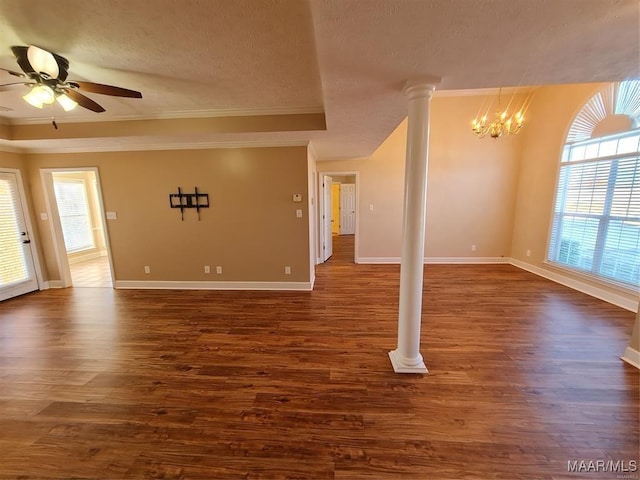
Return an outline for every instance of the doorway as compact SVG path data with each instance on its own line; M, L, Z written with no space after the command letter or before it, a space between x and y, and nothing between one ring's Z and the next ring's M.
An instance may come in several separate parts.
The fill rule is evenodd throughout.
M49 200L49 211L61 278L63 286L113 288L113 279L108 240L106 233L97 168L72 170L68 169L53 169L43 172L46 193Z
M357 172L341 172L339 173L320 173L319 178L320 202L319 223L319 263L323 263L331 259L333 263L356 263L358 257L357 252L357 232L358 226L357 217L358 207L357 190L358 176Z

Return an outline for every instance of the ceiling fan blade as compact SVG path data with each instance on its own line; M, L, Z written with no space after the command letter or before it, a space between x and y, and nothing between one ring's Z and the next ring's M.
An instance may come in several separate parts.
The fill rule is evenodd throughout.
M97 103L91 99L85 96L73 89L69 88L64 90L67 96L76 102L81 106L97 113L103 112L106 110Z
M78 86L78 88L84 91L101 94L115 96L135 98L142 98L141 92L119 87L90 82L80 81L72 81L71 83Z
M0 67L0 71L1 70L5 71L11 75L18 77L26 77L26 75L22 73L14 71Z
M67 59L59 55L40 48L35 46L12 46L11 49L17 60L18 64L25 73L30 76L34 73L40 75L42 72L51 78L56 78L62 81L66 80L68 73L69 63Z
M52 52L52 54L58 65L59 71L58 78L62 83L67 79L69 66L69 61L64 57Z
M27 59L36 72L41 73L45 73L52 78L58 78L60 71L58 64L53 54L45 50L35 46L29 46L27 50Z
M12 52L16 58L18 64L23 71L28 75L35 73L35 71L29 62L27 57L27 53L28 47L24 46L12 46L11 48Z
M4 91L6 89L3 87L6 87L18 85L30 85L32 86L36 84L27 82L22 81L24 82L14 82L2 84L0 84L0 91Z

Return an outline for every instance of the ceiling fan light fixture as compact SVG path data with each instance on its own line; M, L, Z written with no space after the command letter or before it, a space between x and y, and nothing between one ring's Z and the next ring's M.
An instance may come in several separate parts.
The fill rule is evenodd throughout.
M57 102L62 106L65 111L70 111L76 108L78 104L78 103L69 97L65 94L61 94L56 97Z
M33 106L42 109L44 104L52 104L55 99L55 95L52 89L45 85L37 85L32 88L30 92L26 94L23 98L26 102Z

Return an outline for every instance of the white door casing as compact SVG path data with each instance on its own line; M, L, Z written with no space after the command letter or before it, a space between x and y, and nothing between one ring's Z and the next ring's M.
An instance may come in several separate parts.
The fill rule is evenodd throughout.
M331 191L332 180L331 176L323 175L322 178L322 204L323 208L322 215L322 223L323 227L322 236L322 253L321 257L323 262L327 261L332 255L332 249L333 245L332 240L332 189Z
M115 285L114 270L107 221L105 213L98 169L97 167L78 167L76 168L50 168L40 169L41 179L43 187L45 200L53 243L56 260L60 275L59 286L63 288L72 286L72 279L65 245L63 232L54 189L53 173L58 172L75 172L90 171L94 172L96 183L96 190L99 207L102 217L103 232L105 244L112 280L112 285Z

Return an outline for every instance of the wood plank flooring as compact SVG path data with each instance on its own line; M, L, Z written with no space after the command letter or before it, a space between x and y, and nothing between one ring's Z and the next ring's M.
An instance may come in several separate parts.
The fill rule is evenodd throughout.
M333 247L333 253L327 262L332 265L338 263L354 263L355 259L354 249L355 235L332 235Z
M394 265L360 265L331 262L318 266L314 292L145 291L86 288L42 291L0 303L0 479L437 479L564 479L617 479L622 472L568 472L568 461L639 461L639 372L619 359L627 344L635 315L508 265L429 265L425 268L424 313L421 352L430 371L428 375L395 375L386 353L395 348L399 267Z
M74 287L89 287L112 288L112 281L108 257L102 256L96 258L77 263L70 264L70 270L72 281Z

